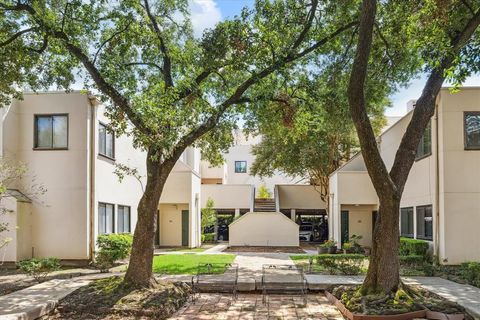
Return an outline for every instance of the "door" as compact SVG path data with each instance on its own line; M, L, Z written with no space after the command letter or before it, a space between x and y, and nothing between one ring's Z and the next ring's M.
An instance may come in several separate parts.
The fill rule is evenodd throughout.
M160 213L158 209L157 212L155 222L155 237L154 244L155 246L159 246L160 244L160 239L159 235L160 229L159 223L160 225Z
M341 211L341 244L342 244L349 240L349 211Z
M187 210L182 210L182 246L188 246L189 244L189 211Z

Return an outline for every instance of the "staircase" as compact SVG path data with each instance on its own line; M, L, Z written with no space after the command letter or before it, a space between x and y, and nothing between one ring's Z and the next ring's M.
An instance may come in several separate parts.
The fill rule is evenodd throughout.
M275 199L273 198L255 198L254 208L254 212L274 212L276 211L275 204Z

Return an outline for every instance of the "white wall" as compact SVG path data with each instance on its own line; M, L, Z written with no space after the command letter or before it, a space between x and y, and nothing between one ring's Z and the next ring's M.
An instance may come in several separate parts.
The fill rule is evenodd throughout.
M249 185L236 185L230 184L224 185L202 184L201 187L201 206L202 208L206 207L206 203L209 198L213 199L214 203L214 207L218 209L243 209L251 207L252 198L253 186Z
M271 212L249 212L239 218L229 225L229 246L299 246L299 226L294 222L281 213Z
M326 204L321 198L320 191L319 187L314 186L310 185L277 185L280 209L326 209Z
M4 156L24 163L28 166L30 175L23 180L28 183L34 175L37 183L42 183L48 190L41 198L42 203L35 203L32 207L32 244L36 257L53 256L69 259L81 260L89 258L88 231L88 215L89 210L87 197L88 193L88 159L89 153L87 141L89 120L88 115L90 103L87 95L76 92L71 93L25 94L23 101L14 101L4 119L3 134ZM58 114L68 113L69 117L68 140L68 150L34 150L34 114ZM58 245L67 242L69 245Z

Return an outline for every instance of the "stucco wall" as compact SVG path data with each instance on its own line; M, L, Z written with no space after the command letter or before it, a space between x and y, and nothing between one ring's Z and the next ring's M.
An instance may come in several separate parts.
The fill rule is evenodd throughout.
M278 190L279 204L281 209L326 209L326 203L321 199L320 192L320 188L315 186L309 185L277 185Z
M342 211L347 210L349 213L349 236L356 235L362 236L362 239L358 242L362 245L371 247L372 243L372 211L376 210L376 206L366 205L361 205L359 206L342 206Z
M88 112L90 105L87 95L76 92L68 94L62 93L40 94L25 94L23 101L14 102L10 108L4 120L3 137L4 156L9 157L13 156L16 160L27 164L30 175L24 178L27 184L34 176L37 183L42 183L47 189L46 194L41 197L41 203L35 203L32 207L32 245L34 249L34 255L38 257L55 256L65 259L88 259L89 255L88 236L88 206L87 195L88 169L87 164L89 152L87 145L87 132L89 123ZM68 150L42 151L33 150L34 144L34 114L58 114L69 113L68 144ZM58 245L67 241L69 245Z
M294 222L281 213L271 212L251 212L242 216L237 220L233 222L229 225L229 246L299 246L299 226Z
M462 88L459 93L452 94L446 89L441 90L440 137L441 145L439 158L440 162L440 167L444 173L440 181L440 224L441 228L440 241L440 259L443 263L454 264L472 260L480 262L480 238L477 233L480 222L480 150L464 150L464 111L480 111L480 88Z
M249 185L235 185L231 184L219 185L214 185L202 184L201 187L201 207L204 208L209 197L214 200L214 207L218 209L231 209L250 208L252 199L253 186Z
M182 210L189 210L189 204L162 204L159 206L160 218L160 246L182 246Z

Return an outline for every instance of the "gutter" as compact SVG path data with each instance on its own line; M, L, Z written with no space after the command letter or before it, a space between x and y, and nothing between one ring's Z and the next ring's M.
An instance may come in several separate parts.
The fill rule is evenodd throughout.
M88 242L89 248L89 260L93 260L94 256L95 245L94 236L95 238L94 229L94 223L95 201L95 140L95 125L96 119L95 112L95 108L98 102L94 97L89 96L90 110L90 145L89 149L90 173L89 182L90 186L89 203L89 238Z
M435 208L436 206L435 215L435 223L434 252L434 257L439 257L439 252L440 230L440 212L439 205L440 189L439 191L440 185L439 152L439 115L439 110L438 102L435 107L435 114L434 118L435 122L435 137L436 151L435 164L436 168L435 191Z

